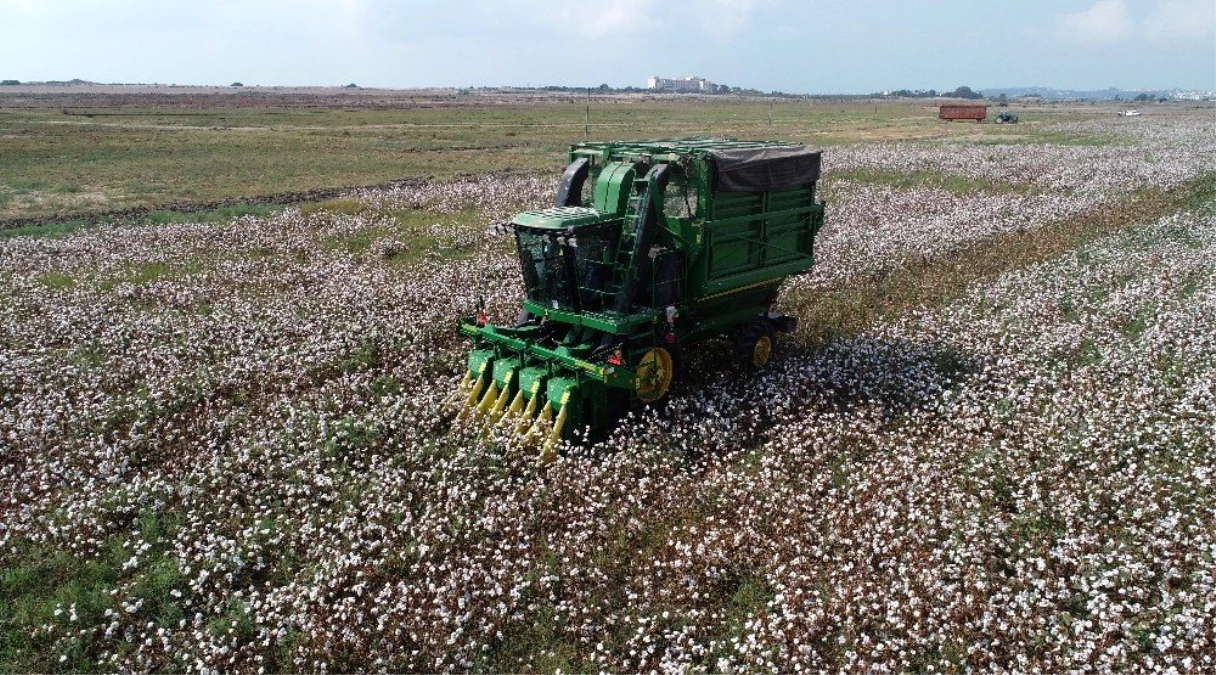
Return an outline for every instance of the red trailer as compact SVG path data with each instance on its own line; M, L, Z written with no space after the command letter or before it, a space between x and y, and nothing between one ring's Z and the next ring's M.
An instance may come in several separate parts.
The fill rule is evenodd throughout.
M948 121L961 120L975 120L982 123L986 119L988 106L983 104L963 104L952 103L948 104L942 104L939 109L939 119Z

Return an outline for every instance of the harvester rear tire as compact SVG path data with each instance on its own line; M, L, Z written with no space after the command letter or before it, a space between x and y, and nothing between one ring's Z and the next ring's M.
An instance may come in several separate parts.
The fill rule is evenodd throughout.
M771 363L777 348L777 333L767 320L757 320L743 326L736 335L735 344L736 359L745 371L758 371L765 370Z

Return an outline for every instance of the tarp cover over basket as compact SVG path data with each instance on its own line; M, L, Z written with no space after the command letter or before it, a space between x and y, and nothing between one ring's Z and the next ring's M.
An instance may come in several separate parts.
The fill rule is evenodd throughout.
M789 190L817 181L820 175L821 151L811 149L804 146L792 146L712 150L717 165L716 190L727 192L759 192Z

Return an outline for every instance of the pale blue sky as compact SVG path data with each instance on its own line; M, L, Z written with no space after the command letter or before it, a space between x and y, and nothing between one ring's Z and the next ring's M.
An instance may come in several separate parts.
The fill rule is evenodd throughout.
M699 75L717 82L766 90L814 93L864 93L883 89L1015 86L1038 85L1072 89L1174 87L1216 89L1216 0L469 0L465 2L407 0L0 0L0 79L41 80L80 78L96 81L194 84L331 85L355 82L363 86L584 85L645 86L646 77Z

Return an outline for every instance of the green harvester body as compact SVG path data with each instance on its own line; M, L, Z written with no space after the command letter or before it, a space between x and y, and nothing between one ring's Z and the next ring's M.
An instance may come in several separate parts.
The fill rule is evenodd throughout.
M821 154L796 144L711 139L678 139L665 141L589 142L573 145L554 207L518 214L510 223L521 261L526 296L519 319L511 327L489 324L484 313L460 320L459 331L473 342L464 388L466 403L457 420L483 415L496 424L514 424L520 433L543 442L550 453L557 441L602 438L621 415L636 404L657 402L666 395L687 351L702 340L722 335L733 336L744 358L752 358L756 367L766 366L777 332L793 330L797 320L770 312L783 280L813 267L815 236L824 223L824 204L815 197Z

